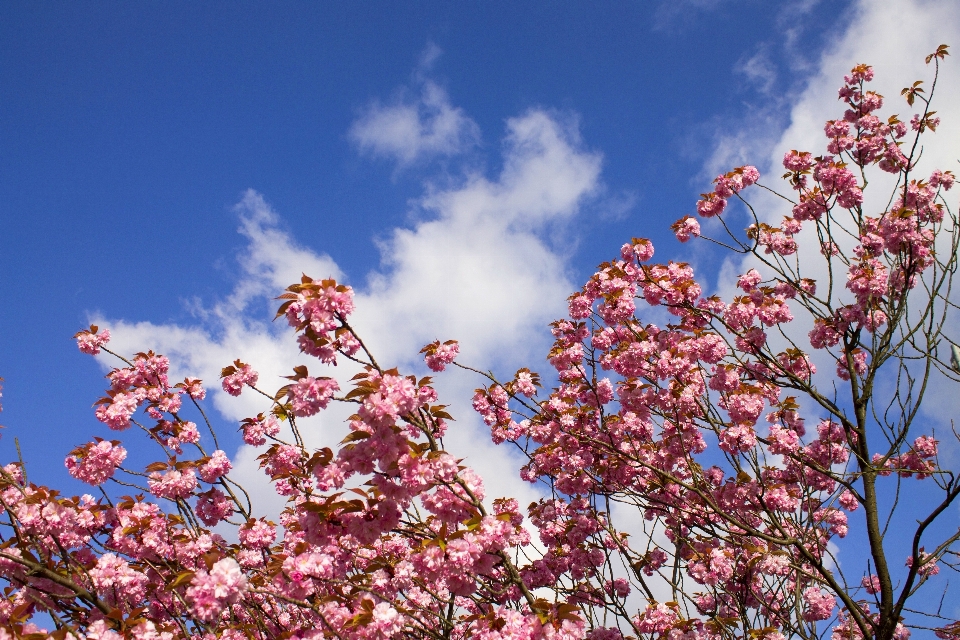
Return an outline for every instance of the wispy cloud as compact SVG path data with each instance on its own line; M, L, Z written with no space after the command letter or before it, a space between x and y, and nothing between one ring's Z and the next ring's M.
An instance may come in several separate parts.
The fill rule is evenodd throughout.
M735 71L754 84L761 93L769 95L777 79L777 72L776 67L771 59L767 45L760 45L752 56L743 56L736 64Z
M392 101L386 104L376 100L367 106L348 132L351 139L363 153L395 161L401 167L439 156L447 157L457 155L477 145L480 139L480 131L476 124L461 108L453 106L446 91L427 76L441 52L434 44L425 50L415 75L413 87L400 89Z

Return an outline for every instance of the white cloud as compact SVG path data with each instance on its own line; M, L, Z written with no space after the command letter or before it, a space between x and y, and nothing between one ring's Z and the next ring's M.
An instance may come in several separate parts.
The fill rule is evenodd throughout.
M740 58L735 67L735 71L757 86L761 93L769 94L777 78L777 71L765 46L760 46L752 56Z
M409 228L394 229L381 244L382 266L364 282L355 282L357 310L351 320L382 363L424 372L418 348L436 338L459 338L465 360L484 368L496 365L507 374L548 349L546 323L563 314L565 297L574 287L566 276L568 250L548 244L542 237L551 227L569 221L586 199L599 190L600 156L583 149L578 136L544 111L531 111L508 121L503 147L503 170L495 180L472 174L455 187L430 190L415 207L420 221ZM238 399L227 396L216 384L220 369L238 357L258 369L263 388L279 387L293 366L306 363L314 370L324 367L299 353L289 328L268 322L259 310L303 272L314 277L341 276L337 265L329 258L299 246L280 227L280 220L257 193L248 192L238 206L241 233L249 242L238 258L244 270L232 293L203 314L193 327L94 319L113 331L113 346L123 353L151 349L169 356L178 375L197 375L206 380L215 409L231 423L267 409L261 398L246 392ZM446 438L447 447L479 471L486 480L490 498L510 494L525 503L536 498L536 491L517 477L517 462L506 447L496 447L468 404L473 388L484 383L477 376L457 370L438 375L437 388L457 419ZM234 474L251 492L260 509L275 513L281 504L257 469L256 449L244 445L234 457ZM350 411L336 409L304 426L311 446L332 446L344 434L342 421ZM344 387L355 369L348 365L324 374L336 376Z
M400 92L392 103L386 105L374 100L351 127L349 136L363 153L396 161L400 167L437 156L455 156L477 145L480 139L479 127L460 108L452 106L446 91L432 80L421 77L418 72L419 95L412 99L406 92ZM421 63L422 68L429 67L439 54L435 47L427 50Z
M509 121L504 152L504 170L495 182L474 174L461 187L429 194L420 203L425 211L436 216L409 229L397 229L382 246L384 271L371 275L369 289L358 298L361 320L394 360L417 351L420 345L438 338L460 338L465 356L485 365L510 353L513 363L530 350L529 338L562 311L562 303L573 287L565 277L566 261L564 255L550 248L538 235L547 225L564 222L576 211L583 198L597 189L600 157L580 150L577 139L543 111L533 111ZM390 331L397 323L406 328L403 332Z

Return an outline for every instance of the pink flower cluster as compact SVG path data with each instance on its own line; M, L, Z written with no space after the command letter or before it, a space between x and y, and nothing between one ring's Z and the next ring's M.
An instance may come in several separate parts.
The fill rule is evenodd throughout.
M457 341L453 340L449 340L441 344L438 340L422 348L421 353L425 353L425 361L428 367L433 371L439 372L444 370L447 365L453 362L459 353L459 345Z
M199 475L204 482L211 483L217 482L220 478L231 471L232 465L228 457L224 451L220 450L216 450L199 468Z
M119 441L109 441L98 439L96 441L77 447L65 460L65 465L71 475L79 480L95 486L101 484L113 476L115 471L127 457L127 450L120 445Z
M693 216L685 216L672 225L671 228L680 242L688 242L691 238L701 236L701 230L699 222Z
M186 595L191 604L192 612L201 620L211 622L228 605L236 603L247 587L247 579L236 560L229 558L225 558L216 562L209 572L199 570L192 579Z
M276 419L272 416L266 416L262 413L254 418L246 418L241 423L241 428L244 442L250 445L256 446L260 446L266 443L266 437L274 438L280 433L280 426Z
M287 387L287 395L290 399L293 415L300 417L306 417L314 415L327 407L335 392L339 390L339 384L333 378L315 378L308 376L302 376L295 383Z
M109 330L105 328L101 333L96 325L92 325L89 329L78 332L75 336L80 351L90 355L99 355L102 347L110 341L111 337Z
M714 180L715 188L713 192L701 195L701 200L697 202L697 213L703 217L713 217L723 212L726 207L727 200L745 188L754 184L759 178L759 173L756 167L747 165L735 169L723 175L719 176Z
M336 364L337 352L352 358L360 349L362 345L345 321L354 310L353 291L349 286L340 285L332 279L318 281L305 276L300 284L291 285L280 298L285 300L278 311L277 317L285 316L289 324L299 332L298 343L302 352L318 358L325 364Z
M239 396L245 386L254 387L257 383L259 376L257 372L253 370L251 366L237 360L234 364L223 369L221 375L221 382L223 390L231 396Z

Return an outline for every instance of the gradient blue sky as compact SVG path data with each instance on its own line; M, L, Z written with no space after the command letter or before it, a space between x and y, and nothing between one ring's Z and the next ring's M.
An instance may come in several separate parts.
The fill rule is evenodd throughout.
M542 363L549 321L563 313L563 298L633 235L653 238L660 259L691 260L709 288L724 288L723 258L703 245L680 245L669 231L719 172L746 161L779 176L775 161L788 148L819 149L822 121L838 113L835 92L844 72L859 61L875 63L882 92L891 97L925 70L921 58L943 41L960 48L960 24L954 0L834 1L674 0L665 2L157 3L0 3L0 373L4 382L0 458L14 459L13 438L19 438L32 479L69 485L63 455L92 436L112 437L89 408L105 387L100 366L77 351L71 335L94 319L106 320L124 350L155 348L170 354L178 371L199 375L216 387L216 371L238 355L254 363L268 384L299 359L282 328L269 325L271 298L303 269L320 278L337 272L358 289L358 315L378 347L398 364L413 366L419 346L435 338L459 338L473 363L502 368ZM515 461L492 449L465 404L476 379L450 377L441 389L461 420L451 438L495 486L488 495L531 492L502 469ZM955 164L960 118L960 74L950 58L941 91L942 146L928 149L928 159ZM253 454L235 437L237 419L263 409L212 393L213 415L240 473L254 474ZM947 388L937 401L943 417L960 413L958 394ZM317 441L337 440L328 420Z

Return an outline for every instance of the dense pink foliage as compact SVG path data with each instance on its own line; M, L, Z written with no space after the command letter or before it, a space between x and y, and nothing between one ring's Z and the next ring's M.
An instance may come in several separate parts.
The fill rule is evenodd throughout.
M874 72L861 64L844 80L842 117L826 123L826 155L791 150L782 161L795 198L790 214L775 226L752 213L744 235L723 240L747 258L730 299L708 294L688 263L653 264L653 242L636 237L569 299L569 317L552 323L550 391L529 367L477 389L471 402L496 443L514 443L526 459L520 477L537 484L542 497L524 510L515 498L488 499L482 478L442 445L451 418L429 379L381 367L348 322L354 307L351 287L306 277L286 290L277 314L295 330L300 350L321 368L348 359L360 366L348 387L299 365L282 388L262 390L253 366L237 361L222 370L222 390L235 397L248 388L264 400L264 411L239 424L244 443L260 448L259 465L286 504L277 524L256 516L207 420L214 446L186 416L207 394L196 377L171 384L167 358L140 352L107 375L110 386L94 413L112 431L137 426L162 454L142 470L123 467L128 452L119 441L94 440L74 449L64 461L72 477L105 489L101 496L65 497L28 481L19 462L0 469L0 572L7 586L0 598L0 638L45 635L35 614L51 613L60 639L266 638L554 640L648 638L691 640L811 638L907 640L911 626L935 629L940 638L960 638L960 624L914 597L946 568L954 568L958 535L925 531L960 493L957 479L940 465L938 438L915 422L918 378L957 375L935 350L949 341L943 322L960 231L944 197L955 181L948 171L917 178L912 141L939 125L918 85L904 90L909 102L925 105L910 129L895 116L880 120L882 97L866 88ZM937 504L907 549L884 550L879 487L898 496L925 490ZM719 176L695 206L701 218L744 215L745 197L761 177L756 167L744 166ZM333 402L350 405L349 432L337 449L308 449L297 420L325 411ZM895 174L900 181L885 211L863 210L866 171ZM438 373L457 361L460 345L453 340L423 347L426 367ZM81 352L109 354L109 332L93 327L76 335ZM868 547L869 563L836 562L835 550L855 536ZM681 243L703 236L699 221L688 215L672 227ZM895 389L893 406L871 394L880 381ZM938 70L945 48L932 56ZM115 485L131 496L106 493Z

